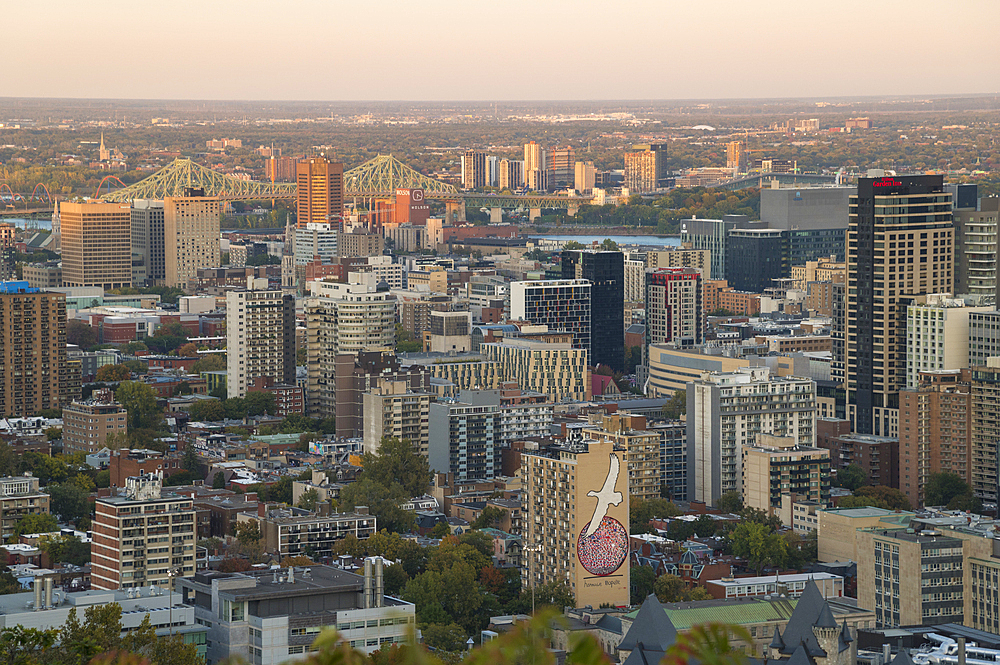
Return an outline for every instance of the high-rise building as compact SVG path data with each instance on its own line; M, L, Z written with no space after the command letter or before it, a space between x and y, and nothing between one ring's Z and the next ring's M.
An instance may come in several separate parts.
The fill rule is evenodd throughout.
M629 603L628 530L629 486L625 453L613 443L582 440L543 450L521 452L521 477L524 490L524 511L522 585L525 589L553 582L566 583L578 604L596 606L601 604L624 605Z
M807 261L827 259L834 255L838 261L845 261L846 235L848 223L849 197L857 191L852 187L773 187L761 189L761 220L770 228L787 232L789 240L789 255L792 265L802 265Z
M588 194L595 188L595 167L593 161L579 162L575 162L574 187L580 194Z
M108 435L126 434L128 412L123 406L115 401L113 391L108 388L94 390L92 397L88 400L79 402L74 400L63 408L63 433L62 437L64 449L67 453L74 452L94 453L105 447Z
M500 404L476 405L459 401L446 401L430 404L429 451L429 463L431 468L439 472L453 473L456 480L488 480L500 474L502 434L502 416Z
M186 288L189 279L195 276L198 268L217 267L221 263L220 240L220 205L218 197L204 197L204 190L187 188L184 197L168 197L164 199L164 227L165 285Z
M337 244L339 232L334 224L309 223L304 227L299 227L294 230L295 240L294 259L296 265L305 265L310 263L318 256L323 263L334 263L339 255Z
M157 285L162 284L166 276L164 238L164 207L162 201L137 199L132 201L131 208L131 223L132 253L140 255L145 266L147 280L150 284Z
M548 152L548 164L550 176L550 180L549 185L550 189L564 189L574 186L575 176L575 149L571 146L551 148Z
M741 444L760 433L791 437L797 446L812 446L815 441L816 386L812 379L771 376L768 367L739 368L733 373L704 373L702 378L687 384L688 498L714 505L724 493L740 490L742 475Z
M970 316L975 313L989 312L993 307L968 307L965 301L946 297L950 294L932 294L919 298L906 308L906 364L905 387L916 389L921 372L936 370L958 370L969 366L969 326Z
M59 205L64 287L98 286L108 290L132 286L131 208L128 204L88 201L80 203L62 201Z
M1000 360L994 358L989 360L985 366L971 368L972 418L971 464L972 488L975 495L985 503L997 504L998 498L998 442L1000 442L1000 416L995 405L1000 404Z
M711 269L708 278L714 280L726 280L726 249L729 232L736 228L746 228L748 224L748 216L740 215L725 215L723 220L699 219L683 220L681 224L681 241L684 246L696 250L709 250L711 259Z
M499 188L504 189L516 190L525 187L525 162L522 160L516 160L504 159L500 161L499 170Z
M951 195L943 190L943 175L860 178L857 195L851 196L848 236L848 265L846 333L847 387L848 416L856 433L898 436L898 389L905 384L907 357L904 317L907 305L921 294L953 292L953 237Z
M997 225L1000 214L1000 197L984 197L977 206L954 209L955 243L955 290L956 294L994 295L998 284L996 271L998 254L998 244Z
M548 153L545 147L532 141L524 145L523 178L527 189L535 191L547 191L549 187L549 176Z
M463 154L461 159L462 179L462 186L466 189L474 189L486 186L487 182L487 156L485 152L474 150L466 150Z
M295 298L278 290L269 290L266 278L257 279L249 277L246 290L227 292L227 389L229 397L243 397L258 377L271 378L275 383L294 385L296 381L295 337Z
M312 404L315 413L335 414L337 437L363 437L363 395L378 385L379 380L407 382L413 392L431 393L431 371L429 367L417 364L403 367L392 351L380 350L371 352L345 353L336 356L334 377L335 387L313 396Z
M0 319L3 323L0 356L3 368L0 374L0 405L5 416L25 417L32 416L44 409L57 409L70 400L70 381L66 351L66 303L64 294L41 291L22 282L0 282Z
M296 165L297 201L297 216L296 223L299 228L304 228L309 223L339 223L343 215L344 193L344 168L342 163L329 161L321 157L301 159Z
M817 447L797 444L793 437L759 433L754 437L741 444L742 467L741 494L745 505L775 515L782 506L782 494L795 494L798 500L814 501L826 506L830 498L830 457L828 451Z
M369 232L357 227L352 233L340 233L337 238L337 251L339 256L348 258L378 256L383 254L385 245L384 238L381 234Z
M661 489L660 474L660 433L647 429L645 416L630 414L603 415L591 421L591 425L583 429L582 435L587 439L614 443L615 449L623 451L627 466L629 492L631 496L645 500L659 498Z
M726 280L729 286L739 291L763 293L765 289L775 286L773 280L790 277L790 270L788 248L788 233L775 229L737 229L730 230L726 245Z
M365 452L377 454L383 438L390 437L408 441L426 459L429 453L429 413L432 394L414 391L407 380L391 380L380 379L377 385L363 395L364 434L363 439Z
M586 279L565 279L561 280L543 280L512 282L510 286L510 317L514 320L528 321L537 325L547 325L549 331L564 331L573 334L573 347L585 349L589 356L591 345L591 329L592 298L591 285ZM624 340L624 331L620 334Z
M743 143L740 141L732 141L727 144L727 168L733 169L734 174L743 173L746 169L746 154L743 148Z
M665 144L654 144L650 145L633 145L631 150L624 153L624 180L623 185L629 189L630 193L640 193L651 192L667 185L668 171L666 163L667 155L667 148Z
M624 370L624 290L625 286L624 255L621 251L563 250L561 258L562 276L564 281L585 280L590 282L591 297L590 314L590 361L593 367L603 364L618 372Z
M111 590L149 586L170 587L176 570L182 578L195 575L195 511L191 497L162 491L162 470L154 474L128 477L125 487L118 489L119 494L96 499L91 545L92 586L97 589Z
M916 508L924 505L924 488L933 473L946 472L956 474L972 486L971 440L972 430L972 395L968 370L920 371L917 385L900 391L899 488L908 498L912 506Z
M646 345L659 344L675 340L687 339L694 344L702 344L703 338L702 274L697 270L692 268L661 268L645 272L646 334Z
M375 285L375 274L349 273L349 283L312 282L312 296L305 301L308 360L308 410L311 417L324 417L337 414L337 379L338 356L372 350L387 350L394 347L396 303L388 288L380 289Z

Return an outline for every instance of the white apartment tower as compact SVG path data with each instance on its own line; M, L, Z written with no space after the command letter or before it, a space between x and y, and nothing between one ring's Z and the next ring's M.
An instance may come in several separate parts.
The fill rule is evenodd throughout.
M295 302L293 296L284 294L279 290L268 290L268 279L248 279L248 289L244 291L231 291L227 293L227 391L229 397L243 397L258 377L272 378L275 383L294 385L296 372L295 345Z

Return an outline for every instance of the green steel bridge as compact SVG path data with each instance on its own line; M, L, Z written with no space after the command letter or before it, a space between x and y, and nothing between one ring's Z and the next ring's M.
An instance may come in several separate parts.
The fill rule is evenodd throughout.
M481 208L500 209L526 208L532 210L547 208L567 208L575 211L579 206L590 202L592 198L537 194L488 194L459 192L454 186L423 175L390 155L380 155L345 173L344 178L345 197L366 200L394 197L398 188L423 188L426 198L445 202L451 210L472 206ZM172 196L183 196L186 188L203 189L206 195L228 201L245 200L295 199L297 187L295 183L272 183L247 180L220 173L198 164L187 158L177 158L173 162L141 181L103 195L101 199L112 202L127 202L137 199L161 199Z

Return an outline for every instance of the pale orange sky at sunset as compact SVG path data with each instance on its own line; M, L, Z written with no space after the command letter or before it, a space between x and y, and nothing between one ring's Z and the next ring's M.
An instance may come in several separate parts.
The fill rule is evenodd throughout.
M525 0L325 1L139 0L134 2L45 0L5 3L1 97L332 100L665 99L993 93L999 86L995 28L1000 18L999 0L905 0L816 2L812 0L627 0L615 3L592 0Z

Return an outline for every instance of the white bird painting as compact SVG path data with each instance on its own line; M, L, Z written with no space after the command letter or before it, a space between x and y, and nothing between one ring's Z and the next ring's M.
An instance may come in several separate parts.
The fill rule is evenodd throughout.
M617 455L611 453L609 471L603 486L600 491L590 490L586 496L597 497L597 505L593 516L583 537L588 537L594 534L600 526L607 512L609 505L619 505L623 500L623 494L615 490L620 468L620 463Z

